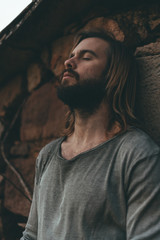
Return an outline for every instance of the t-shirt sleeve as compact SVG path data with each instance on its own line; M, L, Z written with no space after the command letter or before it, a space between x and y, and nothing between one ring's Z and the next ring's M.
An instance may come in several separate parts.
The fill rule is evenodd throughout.
M127 202L127 210L126 225L127 231L126 235L128 240L160 240L160 153L156 153L145 157L139 160L134 161L127 170L127 182L126 186Z
M23 231L23 237L19 240L37 240L38 220L37 208L38 194L38 178L39 172L40 170L38 164L39 166L40 154L36 161L36 169L34 185L33 196L32 202L28 219L25 229L24 233Z
M40 181L44 170L47 165L52 158L52 154L54 153L53 149L55 149L59 140L59 139L56 140L51 142L41 149L36 161L36 166L35 177L34 186L33 197L29 215L28 220L26 225L25 230L21 239L19 240L37 240L38 238L38 211L39 187Z

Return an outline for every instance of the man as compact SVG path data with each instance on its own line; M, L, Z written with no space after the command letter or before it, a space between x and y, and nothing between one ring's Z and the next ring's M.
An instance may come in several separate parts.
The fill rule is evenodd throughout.
M143 131L135 127L136 121L134 114L134 107L136 90L137 70L135 61L123 44L103 32L89 32L78 35L70 56L64 63L65 69L60 80L60 85L57 90L58 96L70 108L66 123L65 136L50 143L42 149L37 160L35 184L33 200L26 229L21 240L71 240L75 239L84 240L148 240L160 240L160 234L160 149Z

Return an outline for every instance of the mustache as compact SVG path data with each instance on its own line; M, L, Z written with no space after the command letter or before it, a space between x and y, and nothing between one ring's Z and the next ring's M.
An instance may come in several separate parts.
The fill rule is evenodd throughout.
M60 75L60 79L59 77L60 81L60 83L62 79L65 72L67 72L74 76L77 81L79 81L79 74L70 68L68 69L63 70L63 71Z

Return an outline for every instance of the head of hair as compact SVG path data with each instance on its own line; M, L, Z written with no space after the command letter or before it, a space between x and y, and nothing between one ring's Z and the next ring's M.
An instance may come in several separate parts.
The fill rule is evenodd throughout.
M106 68L106 80L105 95L105 99L109 105L110 111L110 117L109 124L106 130L110 130L113 123L118 122L121 128L121 131L125 131L128 125L135 125L137 121L134 112L136 92L136 85L138 77L138 68L136 60L130 49L125 46L125 44L115 39L115 37L110 33L106 32L102 30L97 30L95 31L90 31L82 32L76 35L73 47L74 48L83 40L89 38L99 38L104 40L109 43L109 56L107 51L106 54L108 61ZM66 116L66 124L65 135L71 135L74 130L75 117L73 111L69 111Z

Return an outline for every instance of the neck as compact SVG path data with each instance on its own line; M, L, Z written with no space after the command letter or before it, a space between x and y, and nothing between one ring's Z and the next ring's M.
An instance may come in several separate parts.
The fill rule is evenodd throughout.
M107 126L108 128L110 116L109 107L103 102L95 112L89 115L81 111L75 111L75 119L74 132L63 141L61 147L61 152L62 156L66 159L71 159L75 156L83 152L93 148L104 142L120 132L121 128L120 127L117 123L114 123L111 130L107 132Z
M68 137L68 140L73 142L73 143L77 145L79 144L84 145L87 143L92 143L93 145L98 144L107 140L112 137L119 131L120 131L120 127L115 129L115 124L114 127L110 131L106 131L109 125L110 115L109 107L105 104L107 103L102 102L99 107L94 113L90 114L85 113L81 111L76 110L75 113L75 122L74 131L72 135Z

